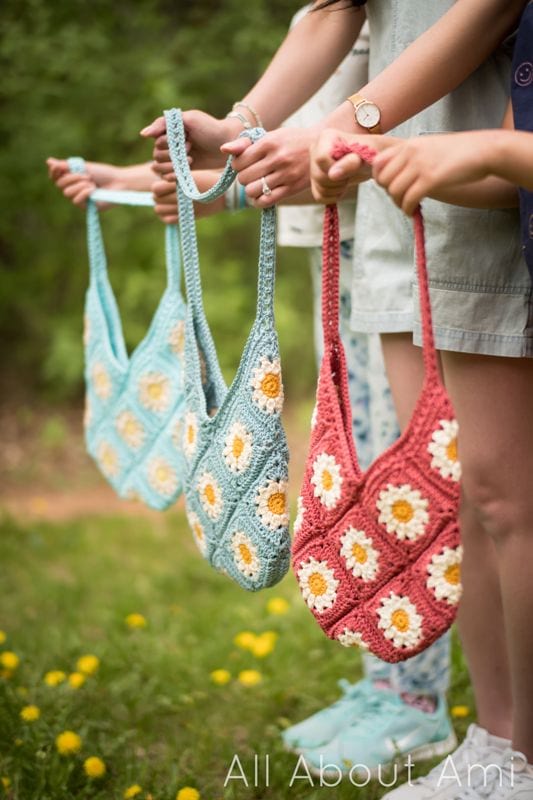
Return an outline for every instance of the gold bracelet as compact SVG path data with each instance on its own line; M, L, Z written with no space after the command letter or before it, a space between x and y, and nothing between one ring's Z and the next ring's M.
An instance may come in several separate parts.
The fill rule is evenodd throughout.
M243 114L233 111L226 114L226 118L235 118L239 119L245 130L251 129L253 127Z
M233 110L239 107L242 107L248 110L255 120L257 127L264 127L261 119L257 111L252 107L248 104L243 101L238 101L233 104Z

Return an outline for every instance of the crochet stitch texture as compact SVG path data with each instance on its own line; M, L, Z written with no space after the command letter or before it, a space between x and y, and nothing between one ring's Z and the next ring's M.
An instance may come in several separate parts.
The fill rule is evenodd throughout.
M86 294L84 335L86 395L85 434L87 448L103 475L121 497L140 500L153 508L161 510L173 504L182 491L184 463L181 451L181 428L184 405L183 374L185 319L185 304L180 292L180 266L178 232L175 225L166 226L166 252L167 286L145 337L129 358L127 353L117 304L108 278L106 257L96 200L135 205L154 204L149 193L98 191L87 202L87 227L90 273L90 283ZM84 172L84 163L81 158L68 159L71 171Z
M419 208L415 215L415 239L423 334L424 384L411 419L402 436L363 472L359 467L352 434L345 353L339 335L339 238L336 206L326 207L324 229L322 302L324 346L310 446L299 502L292 552L292 565L306 603L327 635L346 646L360 645L389 663L404 660L424 650L446 631L455 618L461 592L460 577L461 548L457 518L458 514L460 466L457 456L457 427L451 402L440 380L433 337L425 255L423 221ZM336 159L353 150L370 163L376 153L368 148L339 143L334 152Z
M188 302L186 324L185 364L185 410L182 445L187 462L187 473L184 490L188 520L198 548L209 563L248 590L256 590L276 584L285 574L290 564L289 513L287 498L288 450L280 415L284 403L278 340L274 323L275 239L275 212L274 208L262 211L259 260L257 311L234 379L229 389L223 379L210 330L203 309L193 201L208 202L226 190L236 176L229 163L217 185L202 194L197 190L188 165L181 111L174 109L165 112L169 149L176 174L182 251ZM264 133L260 128L245 132L253 141Z

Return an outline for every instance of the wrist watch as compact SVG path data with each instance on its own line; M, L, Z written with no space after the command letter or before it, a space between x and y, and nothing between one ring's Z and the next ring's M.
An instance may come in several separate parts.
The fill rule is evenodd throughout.
M358 94L347 97L354 107L354 111L355 119L359 126L367 130L371 134L380 134L381 130L380 126L381 112L378 106L373 102Z

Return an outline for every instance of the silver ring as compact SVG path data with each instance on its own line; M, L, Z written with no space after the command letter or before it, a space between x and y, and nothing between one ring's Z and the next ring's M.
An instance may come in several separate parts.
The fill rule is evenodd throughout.
M266 196L269 196L272 192L272 191L267 182L265 177L262 177L261 180L262 190L262 194Z

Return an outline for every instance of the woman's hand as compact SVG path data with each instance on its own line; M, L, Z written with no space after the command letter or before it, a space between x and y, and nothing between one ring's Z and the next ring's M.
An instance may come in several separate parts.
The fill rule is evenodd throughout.
M357 143L377 149L387 146L387 142L394 141L389 137L366 135L353 135L340 130L332 129L325 129L311 146L310 161L310 173L312 193L316 201L327 205L339 202L351 188L371 178L371 167L362 161L356 153L350 153L337 160L333 158L332 153L337 143L341 140L348 144Z
M403 141L399 140L386 150L378 155L373 166L373 178L387 190L396 204L408 215L412 215L423 198L445 188L474 182L484 178L491 172L491 161L490 140L495 134L491 130L453 134L421 136Z
M86 173L71 173L66 160L49 157L46 162L48 167L49 176L68 199L75 205L84 206L87 199L96 188L103 188L114 189L123 188L120 181L120 168L113 165L94 162L86 162Z
M187 151L189 155L189 162L197 169L223 167L225 159L220 150L221 144L238 135L243 128L242 124L238 119L232 118L219 120L201 111L193 110L183 112L183 119L185 130ZM166 122L164 117L159 117L140 132L142 136L155 138L153 154L155 171L164 177L173 173L166 134Z
M238 172L240 183L246 187L246 194L253 200L256 207L266 208L302 191L309 187L309 146L316 136L315 129L291 128L286 127L270 132L253 144L245 137L224 144L221 149L223 153L233 155L232 167ZM263 177L271 191L268 195L263 192Z
M157 180L152 184L151 189L155 203L155 212L165 224L178 223L179 219L176 191L176 177L172 174L161 180ZM215 170L202 170L193 172L193 177L200 192L204 192L216 183L221 173ZM208 216L226 210L223 196L209 203L194 203L196 218Z

